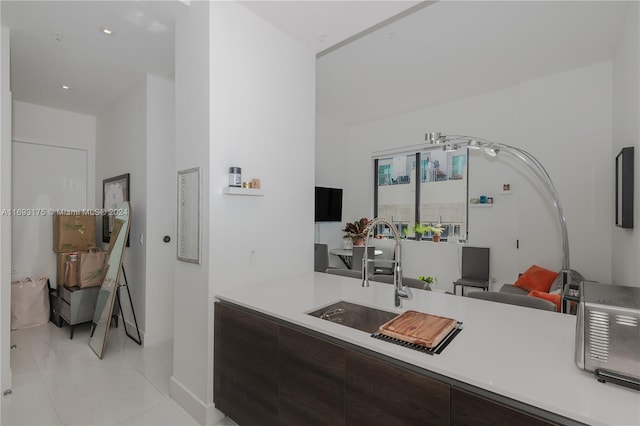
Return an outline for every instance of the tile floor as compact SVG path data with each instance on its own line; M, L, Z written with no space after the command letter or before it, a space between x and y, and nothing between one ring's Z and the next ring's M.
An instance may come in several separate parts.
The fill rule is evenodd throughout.
M89 325L81 325L76 328L73 340L69 339L69 327L59 328L50 323L12 332L12 343L18 346L11 351L11 364L13 377L13 394L2 397L1 425L198 425L196 421L187 414L169 395L169 379L172 369L173 344L169 341L146 347L139 346L125 335L123 327L112 328L103 359L99 360L88 345ZM235 425L232 421L225 419L218 425Z

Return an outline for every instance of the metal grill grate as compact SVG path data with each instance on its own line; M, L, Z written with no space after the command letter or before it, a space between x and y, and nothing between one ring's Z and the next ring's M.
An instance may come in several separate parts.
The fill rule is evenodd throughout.
M392 343L415 350L431 355L440 354L459 332L462 331L462 322L458 322L455 328L449 332L441 342L436 346L432 348L428 348L417 344L411 343L381 334L378 332L373 333L371 337Z

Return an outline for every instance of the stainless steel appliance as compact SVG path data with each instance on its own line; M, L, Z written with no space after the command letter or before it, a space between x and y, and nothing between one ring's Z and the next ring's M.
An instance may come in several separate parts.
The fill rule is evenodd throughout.
M579 287L580 300L577 310L577 318L575 350L575 361L579 368L592 372L600 382L610 382L640 390L640 288L583 281Z

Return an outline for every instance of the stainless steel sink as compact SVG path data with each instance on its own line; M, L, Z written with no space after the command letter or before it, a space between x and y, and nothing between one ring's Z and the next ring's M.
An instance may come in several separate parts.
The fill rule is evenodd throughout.
M340 301L328 306L320 308L307 314L312 316L370 333L376 332L381 325L396 317L399 314L343 301Z

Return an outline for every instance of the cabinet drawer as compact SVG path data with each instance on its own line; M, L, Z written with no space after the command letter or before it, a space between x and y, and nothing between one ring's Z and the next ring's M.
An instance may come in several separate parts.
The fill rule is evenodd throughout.
M70 304L71 303L72 291L71 292L69 288L63 286L60 295L61 299L65 301Z
M62 316L66 322L71 324L71 304L64 300L60 300L60 316Z

